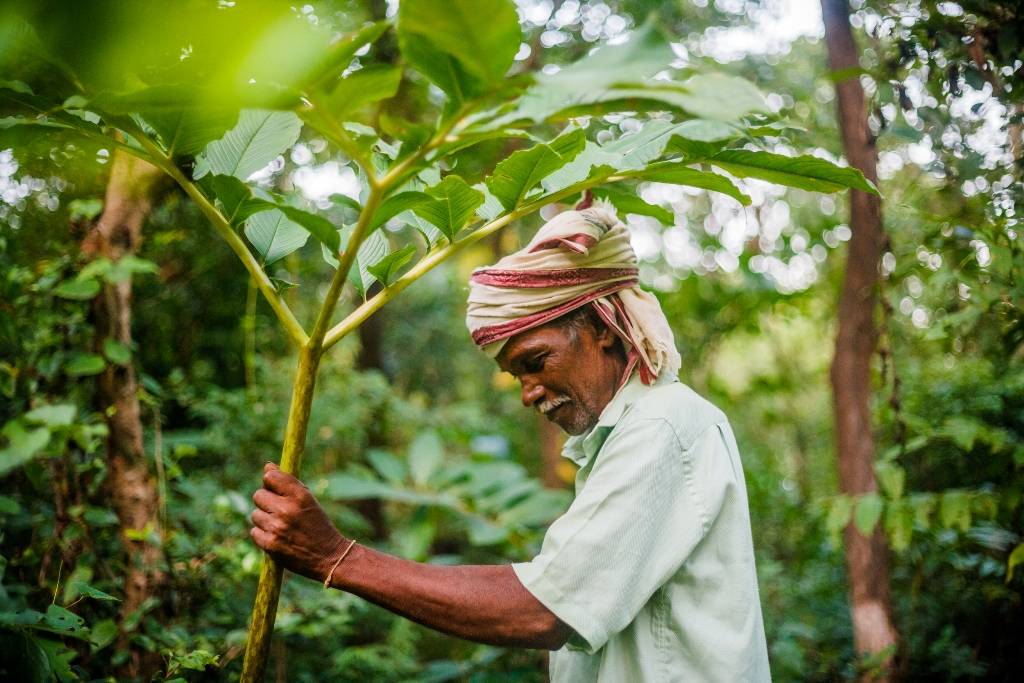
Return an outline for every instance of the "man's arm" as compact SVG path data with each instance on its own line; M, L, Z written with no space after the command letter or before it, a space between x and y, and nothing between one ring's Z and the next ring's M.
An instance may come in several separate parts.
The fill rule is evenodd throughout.
M461 638L495 645L558 650L566 641L571 630L521 585L510 565L437 566L404 560L357 544L331 575L330 585L357 595L428 627ZM254 494L253 528L250 533L256 544L287 569L322 582L335 561L350 543L333 527L311 492L295 478L268 463L264 473L264 486Z

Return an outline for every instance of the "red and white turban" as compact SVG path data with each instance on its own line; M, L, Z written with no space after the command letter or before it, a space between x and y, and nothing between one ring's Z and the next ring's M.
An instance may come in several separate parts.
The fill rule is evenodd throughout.
M626 228L609 207L599 204L587 209L563 212L544 225L525 248L502 259L492 266L476 269L471 276L467 316L467 325L476 344L492 357L497 356L506 340L519 333L544 324L585 305L592 305L605 323L624 341L628 357L625 379L638 366L643 382L650 385L661 373L676 375L681 363L671 330L656 298L639 288L637 261Z

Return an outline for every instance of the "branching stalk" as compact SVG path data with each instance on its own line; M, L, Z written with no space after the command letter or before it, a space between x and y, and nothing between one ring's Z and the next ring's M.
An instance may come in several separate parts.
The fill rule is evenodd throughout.
M499 230L511 222L536 211L546 205L599 184L621 180L626 176L617 175L608 177L592 178L526 204L511 212L486 223L464 238L428 254L412 268L393 283L355 309L327 333L323 343L324 350L328 349L358 327L375 312L392 300L402 291L414 282L445 261L462 250Z
M212 224L215 230L238 257L277 316L292 342L297 346L302 347L307 343L308 337L304 329L280 295L259 263L232 227L227 219L202 192L198 187L181 172L161 149L131 122L127 121L118 121L118 126L128 130L145 149L149 156L147 160L156 165L175 180L196 204Z

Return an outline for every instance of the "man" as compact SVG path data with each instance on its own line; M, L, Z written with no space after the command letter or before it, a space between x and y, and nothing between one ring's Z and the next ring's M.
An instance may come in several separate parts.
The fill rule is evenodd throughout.
M550 659L552 681L766 681L770 679L756 579L744 480L736 444L724 414L677 381L680 359L657 299L638 288L637 266L627 230L608 208L599 206L560 214L542 228L526 248L472 275L467 322L475 342L521 382L523 403L540 411L571 435L562 453L578 465L575 502L548 530L539 555L529 562L502 566L436 566L407 561L367 548L339 535L305 486L270 464L265 470L264 487L255 493L252 538L288 569L361 596L429 627L470 640L499 645L557 650Z

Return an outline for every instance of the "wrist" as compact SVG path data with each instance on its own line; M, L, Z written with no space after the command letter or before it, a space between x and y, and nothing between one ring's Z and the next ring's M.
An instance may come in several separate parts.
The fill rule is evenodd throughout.
M355 539L346 540L342 539L338 547L332 555L332 559L328 569L324 577L323 583L325 588L331 588L336 587L334 577L338 570L353 551L353 548L357 545Z

